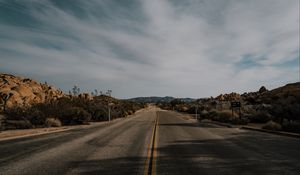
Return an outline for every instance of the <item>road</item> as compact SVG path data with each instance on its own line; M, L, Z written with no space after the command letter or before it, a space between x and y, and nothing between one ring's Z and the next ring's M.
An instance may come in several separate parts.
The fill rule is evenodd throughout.
M182 114L170 111L164 111L157 108L149 108L128 118L92 127L72 130L58 133L17 139L0 142L0 174L8 175L13 174L48 175L65 174L69 175L78 174L186 174L291 174L300 174L300 139L263 133L235 128L229 128L199 123Z

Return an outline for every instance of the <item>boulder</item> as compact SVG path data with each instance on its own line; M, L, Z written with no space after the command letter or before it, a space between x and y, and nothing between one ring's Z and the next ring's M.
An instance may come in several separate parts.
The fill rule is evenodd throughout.
M0 100L1 108L5 107L3 106L5 103L7 108L12 107L16 105L30 105L34 103L42 103L48 100L59 98L63 96L64 95L62 91L58 90L54 87L47 84L43 84L31 79L27 78L20 77L7 74L0 74L0 92L1 98ZM10 95L8 99L3 98L10 93Z
M263 93L268 91L265 86L263 86L259 89L259 93Z

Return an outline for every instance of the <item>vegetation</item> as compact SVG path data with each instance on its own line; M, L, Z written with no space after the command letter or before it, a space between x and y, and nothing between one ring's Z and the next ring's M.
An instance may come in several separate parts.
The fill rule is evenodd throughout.
M209 98L201 99L191 102L185 102L179 99L175 99L167 103L157 103L158 106L164 109L171 110L175 110L179 112L187 113L195 115L197 110L198 117L199 120L207 119L222 122L234 124L246 124L249 122L266 124L266 128L273 126L278 129L274 123L279 124L281 129L284 131L296 132L300 133L300 118L299 84L296 83L269 91L264 86L258 92L246 93L242 95L238 95L234 93L221 95L215 98ZM237 114L237 109L232 113L230 105L231 99L237 99L238 98L242 105L241 108L241 118ZM273 123L268 121L273 121Z
M266 123L262 128L264 129L278 131L282 129L281 125L273 121L270 121Z
M48 101L44 103L40 103L24 106L16 106L9 108L4 111L5 120L1 122L2 126L0 127L3 129L23 129L41 127L57 127L63 125L68 125L87 124L94 121L104 121L108 120L108 107L110 107L111 113L111 119L123 117L134 113L135 111L145 106L137 103L124 100L119 100L109 96L103 95L87 98L83 95L73 96L67 96L57 99L48 100ZM112 106L108 106L109 103Z
M49 127L58 127L62 126L62 124L60 120L56 118L47 118L45 122L46 126Z

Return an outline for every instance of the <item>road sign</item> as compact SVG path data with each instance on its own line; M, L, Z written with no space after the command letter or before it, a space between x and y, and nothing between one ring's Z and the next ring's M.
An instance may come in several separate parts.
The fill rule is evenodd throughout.
M232 103L231 101L231 107L241 107L241 103L237 101L233 101Z
M235 108L239 108L239 117L241 120L241 102L237 101L232 101L231 103L232 113L232 117L233 115L233 109Z

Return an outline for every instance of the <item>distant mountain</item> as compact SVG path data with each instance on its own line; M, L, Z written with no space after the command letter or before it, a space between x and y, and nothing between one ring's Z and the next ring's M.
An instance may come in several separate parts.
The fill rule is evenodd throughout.
M128 99L130 101L141 103L161 103L166 102L166 103L170 102L175 99L179 99L177 98L168 96L164 97L150 96L152 97L139 97ZM197 99L187 98L178 98L184 102L192 102L196 100Z

